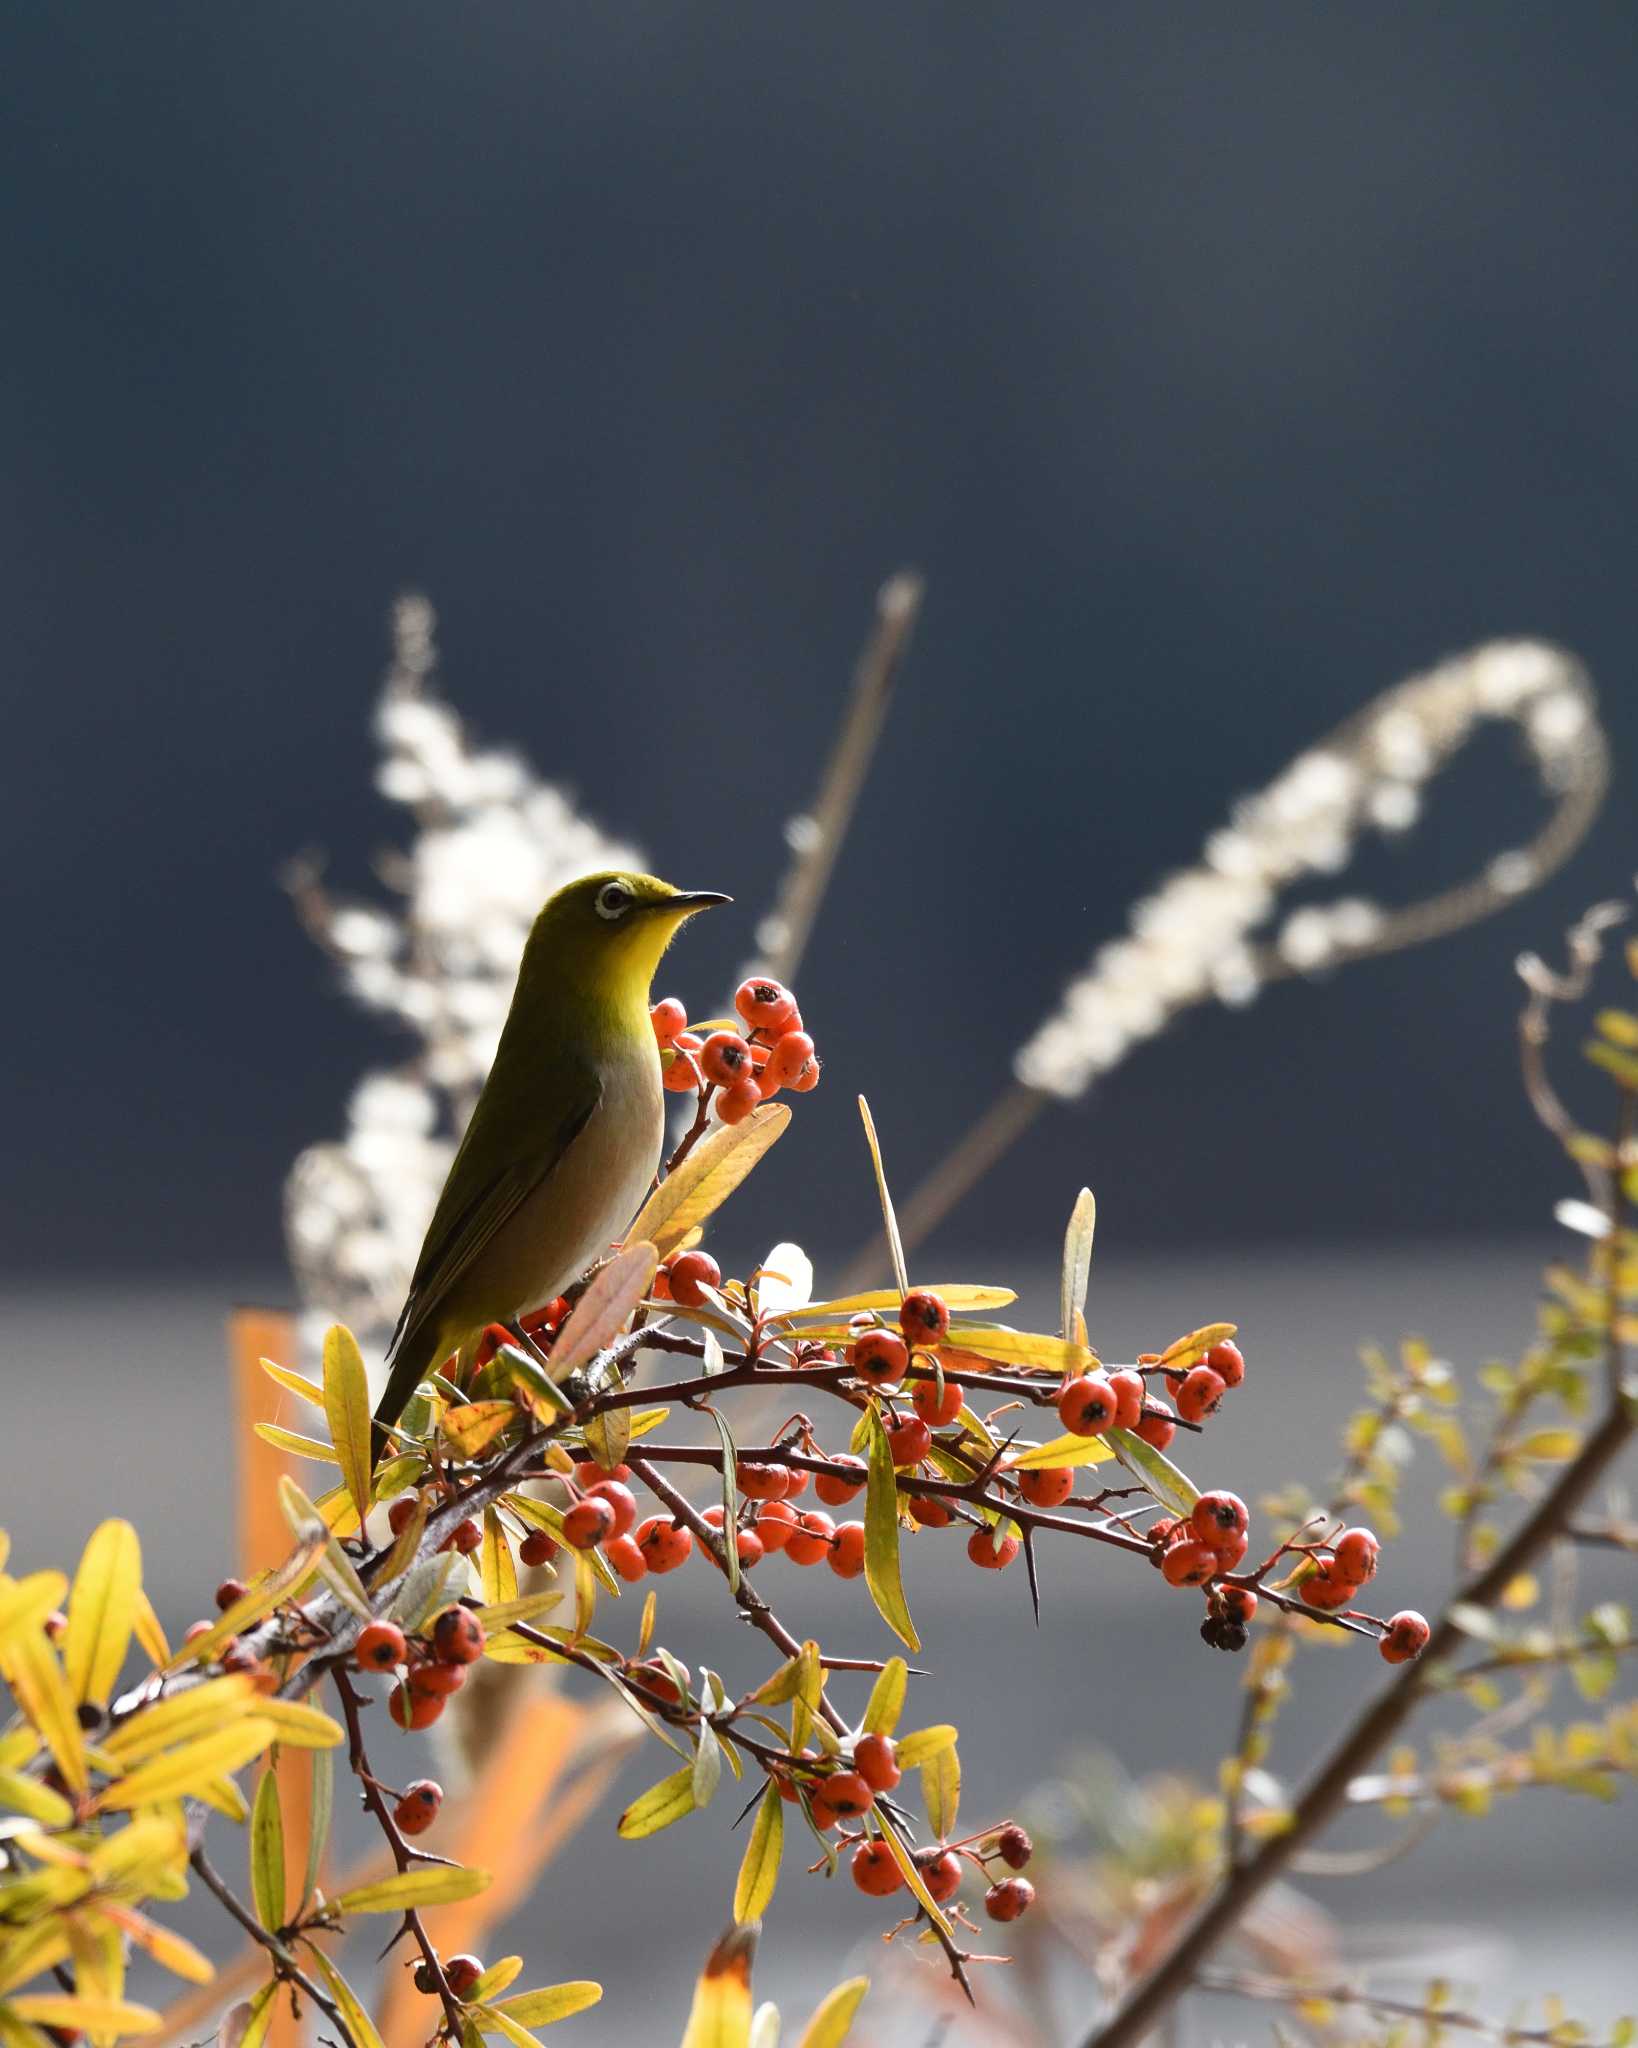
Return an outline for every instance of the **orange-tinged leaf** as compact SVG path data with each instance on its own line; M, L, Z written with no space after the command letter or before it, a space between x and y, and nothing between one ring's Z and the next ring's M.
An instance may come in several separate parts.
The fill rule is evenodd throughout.
M111 1907L107 1910L126 1936L163 1967L187 1981L199 1984L211 1983L215 1975L214 1965L200 1950L180 1935L131 1908Z
M88 1540L70 1592L63 1652L67 1683L75 1701L105 1703L112 1693L125 1659L135 1621L136 1597L141 1581L141 1553L137 1532L129 1522L115 1518L104 1521Z
M682 2048L748 2048L752 2013L750 1979L758 1931L754 1924L732 1926L716 1943L697 1982Z
M367 1374L361 1351L352 1331L337 1323L325 1333L322 1355L324 1406L331 1437L350 1494L361 1520L367 1516L372 1503L371 1408Z
M649 1198L627 1232L628 1247L645 1240L653 1245L660 1260L668 1256L731 1195L790 1123L790 1108L773 1102L763 1104L737 1125L721 1125L709 1132Z
M597 1272L562 1327L551 1350L551 1380L560 1385L572 1373L587 1366L624 1329L637 1305L649 1291L657 1261L652 1243L632 1242Z
M865 1576L870 1593L884 1620L913 1652L921 1646L904 1597L901 1569L897 1487L891 1448L878 1411L872 1406L865 1414L868 1473L865 1518Z
M783 1847L783 1801L777 1785L770 1779L759 1806L736 1881L733 1908L736 1922L760 1920L775 1893Z
M460 1457L475 1457L519 1418L519 1411L513 1401L491 1399L454 1406L445 1411L440 1426L445 1441Z

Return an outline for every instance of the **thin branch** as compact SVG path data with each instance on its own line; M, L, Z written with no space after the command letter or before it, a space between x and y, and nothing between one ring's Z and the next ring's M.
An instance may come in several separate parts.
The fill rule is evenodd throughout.
M349 2048L358 2048L338 2008L326 1992L303 1970L286 1944L263 1927L237 1897L211 1864L201 1844L192 1849L189 1860L192 1868L233 1919L273 1960L278 1976L296 1985L340 2032Z

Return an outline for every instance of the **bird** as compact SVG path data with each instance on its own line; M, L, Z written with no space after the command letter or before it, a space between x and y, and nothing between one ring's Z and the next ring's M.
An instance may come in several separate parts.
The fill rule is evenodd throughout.
M571 882L549 898L532 924L498 1049L434 1210L388 1353L392 1368L375 1416L372 1449L377 1464L415 1387L453 1353L470 1349L489 1322L509 1322L553 1299L623 1232L647 1192L658 1165L665 1124L660 1053L648 1012L652 978L670 942L688 918L733 899L715 891L683 891L647 873L604 871Z

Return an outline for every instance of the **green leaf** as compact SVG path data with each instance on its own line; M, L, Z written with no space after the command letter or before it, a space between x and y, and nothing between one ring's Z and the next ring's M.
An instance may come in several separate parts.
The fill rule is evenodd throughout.
M776 1783L770 1780L760 1803L737 1878L732 1911L736 1922L760 1920L772 1899L777 1883L783 1845L783 1801Z
M284 1833L276 1772L271 1766L262 1772L252 1808L249 1855L252 1896L258 1920L268 1933L277 1933L286 1922Z
M858 1105L871 1157L882 1210L884 1227L900 1299L910 1291L902 1241L885 1173L878 1138L866 1097L858 1096Z
M245 2027L238 2040L238 2048L263 2048L272 2026L275 2001L282 1987L276 1980L262 1986L249 2005Z
M959 1803L961 1774L956 1744L952 1743L929 1758L921 1767L921 1779L924 1802L931 1830L939 1839L947 1839L955 1834Z
M719 1410L713 1407L708 1410L717 1428L723 1454L723 1460L720 1478L724 1520L720 1535L730 1592L737 1596L741 1575L737 1547L736 1511L737 1507L737 1451L728 1422Z
M862 1732L891 1736L898 1723L906 1700L908 1669L905 1659L895 1656L886 1661L873 1686L861 1725Z
M867 1976L847 1980L833 1989L815 2010L797 2048L843 2048L858 2009L871 1985Z
M693 1785L694 1767L692 1763L674 1773L639 1796L621 1815L617 1825L617 1833L624 1839L639 1839L673 1824L695 1809Z
M897 1484L891 1448L878 1411L872 1405L863 1416L868 1464L865 1519L865 1575L869 1591L884 1620L911 1650L920 1650L919 1638L909 1613L902 1586Z
M957 1740L958 1730L953 1724L937 1724L914 1732L896 1743L896 1757L902 1772L917 1768L941 1752L953 1746Z
M320 1750L311 1759L310 1800L307 1854L299 1912L303 1911L315 1893L331 1827L334 1797L334 1760L329 1750Z
M361 1521L368 1515L372 1502L371 1408L366 1370L361 1351L350 1329L336 1323L326 1332L321 1355L325 1413L331 1437L348 1490Z
M1199 1497L1199 1491L1183 1472L1151 1445L1131 1431L1116 1429L1110 1431L1108 1438L1121 1462L1143 1483L1157 1500L1177 1514L1188 1516Z
M130 1523L117 1518L104 1521L88 1540L70 1592L62 1657L69 1689L76 1702L107 1702L123 1666L134 1624L141 1579L141 1553L137 1533Z
M487 1889L492 1881L489 1871L450 1865L430 1865L409 1870L344 1892L332 1902L338 1912L401 1912L424 1906L454 1902L473 1897Z
M1096 1201L1090 1190L1083 1187L1076 1198L1065 1234L1061 1283L1061 1336L1066 1343L1077 1342L1077 1322L1083 1312L1088 1288L1096 1221Z
M337 2007L352 2038L352 2048L385 2048L380 2035L357 1996L328 1956L314 1944L308 1944L316 1968Z

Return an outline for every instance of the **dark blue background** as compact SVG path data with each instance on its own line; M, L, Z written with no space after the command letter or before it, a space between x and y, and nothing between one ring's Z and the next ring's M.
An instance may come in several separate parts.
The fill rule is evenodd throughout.
M1045 1243L1082 1177L1100 1188L1106 1242L1480 1230L1532 1222L1568 1183L1515 1101L1510 957L1628 879L1634 858L1632 649L1638 18L1628 6L990 5L608 5L76 5L9 11L0 86L5 784L6 1262L251 1269L278 1255L276 1184L296 1148L329 1131L381 1032L339 1003L272 881L285 855L321 841L352 881L395 821L370 793L367 723L391 593L417 582L438 602L452 693L488 737L518 741L682 882L732 889L744 905L691 938L667 982L710 1003L773 887L782 817L806 801L874 585L904 560L930 576L925 626L801 987L831 1072L782 1154L781 1225L834 1233L840 1186L871 1208L849 1094L865 1086L904 1185L1000 1079L1013 1044L1138 892L1193 854L1229 800L1398 674L1495 632L1558 636L1592 662L1618 742L1618 790L1591 846L1551 892L1448 944L1187 1022L1120 1072L1092 1106L1045 1122L960 1219L961 1238ZM1523 838L1540 812L1499 742L1453 775L1430 824L1366 876L1382 893L1414 893Z

